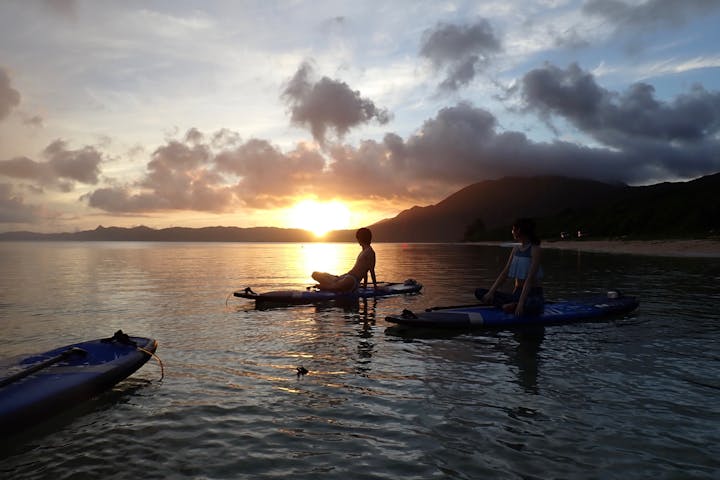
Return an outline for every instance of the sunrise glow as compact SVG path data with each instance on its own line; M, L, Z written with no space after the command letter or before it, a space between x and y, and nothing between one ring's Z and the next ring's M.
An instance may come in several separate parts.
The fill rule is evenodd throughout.
M288 226L292 228L300 228L313 232L317 237L321 237L330 231L350 228L351 217L351 213L348 207L340 201L321 202L311 199L305 199L294 205L288 212Z

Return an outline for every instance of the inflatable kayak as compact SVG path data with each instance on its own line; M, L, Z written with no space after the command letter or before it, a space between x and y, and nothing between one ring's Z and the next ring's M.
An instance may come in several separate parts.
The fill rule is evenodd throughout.
M157 340L140 337L131 337L119 331L113 337L73 344L24 358L11 365L9 371L0 380L0 433L9 434L29 427L89 399L110 388L133 373L145 364L157 347Z
M543 314L531 316L516 316L512 313L505 313L501 308L479 304L453 307L434 307L421 312L413 312L409 310L405 310L400 314L385 317L387 321L401 325L416 327L443 328L512 327L528 325L555 325L595 319L626 313L632 311L638 307L639 303L636 297L619 295L616 291L604 295L575 300L549 302L545 304Z
M384 282L378 283L376 289L369 285L367 288L359 287L356 291L343 293L317 289L317 287L309 287L304 290L284 290L256 293L249 287L232 294L237 297L254 300L258 303L307 304L337 300L356 300L360 298L380 297L392 295L417 293L422 289L422 285L411 278L403 282L390 283Z

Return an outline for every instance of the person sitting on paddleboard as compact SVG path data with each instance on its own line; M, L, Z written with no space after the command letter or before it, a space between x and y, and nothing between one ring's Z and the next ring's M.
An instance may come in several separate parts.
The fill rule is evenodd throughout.
M319 283L318 289L342 292L351 292L356 290L360 285L361 279L363 282L363 288L367 286L369 272L375 289L377 286L375 270L376 258L375 252L371 246L372 236L372 232L367 228L359 228L356 233L356 238L362 249L356 260L355 264L350 271L343 275L339 276L324 272L312 272L312 278Z
M542 314L544 302L542 284L543 272L540 262L541 252L540 241L535 232L535 224L532 219L522 218L515 221L512 228L512 233L515 240L522 244L514 247L505 266L490 289L478 288L475 292L476 297L484 303L500 307L507 313L513 312L518 316L525 314L530 315ZM514 278L514 288L512 293L501 292L497 291L507 278Z

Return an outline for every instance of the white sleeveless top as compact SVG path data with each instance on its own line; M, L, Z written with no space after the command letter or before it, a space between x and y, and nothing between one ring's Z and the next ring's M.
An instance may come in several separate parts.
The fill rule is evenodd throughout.
M527 279L530 269L532 261L532 245L530 245L524 250L517 246L509 267L508 277L523 280ZM540 266L537 271L535 276L535 280L541 280L543 277L543 273L542 266Z

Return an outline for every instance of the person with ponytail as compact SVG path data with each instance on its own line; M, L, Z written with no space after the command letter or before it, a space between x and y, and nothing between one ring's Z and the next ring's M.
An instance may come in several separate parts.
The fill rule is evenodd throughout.
M514 246L505 266L490 289L478 288L475 292L476 297L486 304L498 306L508 313L514 312L515 315L537 315L543 312L544 298L541 283L543 272L540 262L541 252L540 240L535 232L535 224L533 220L528 218L520 218L515 221L512 227L512 233L515 240L520 242L519 246ZM507 278L511 278L515 281L512 293L497 291L503 285Z
M370 229L366 228L359 228L356 233L356 238L361 248L361 252L358 256L354 265L350 271L343 275L336 275L325 272L320 272L316 271L311 274L312 278L318 282L318 289L341 292L352 292L356 290L361 286L362 281L362 288L367 288L369 272L373 284L373 288L377 288L375 268L376 264L376 255L374 250L371 245L372 239L372 233Z

